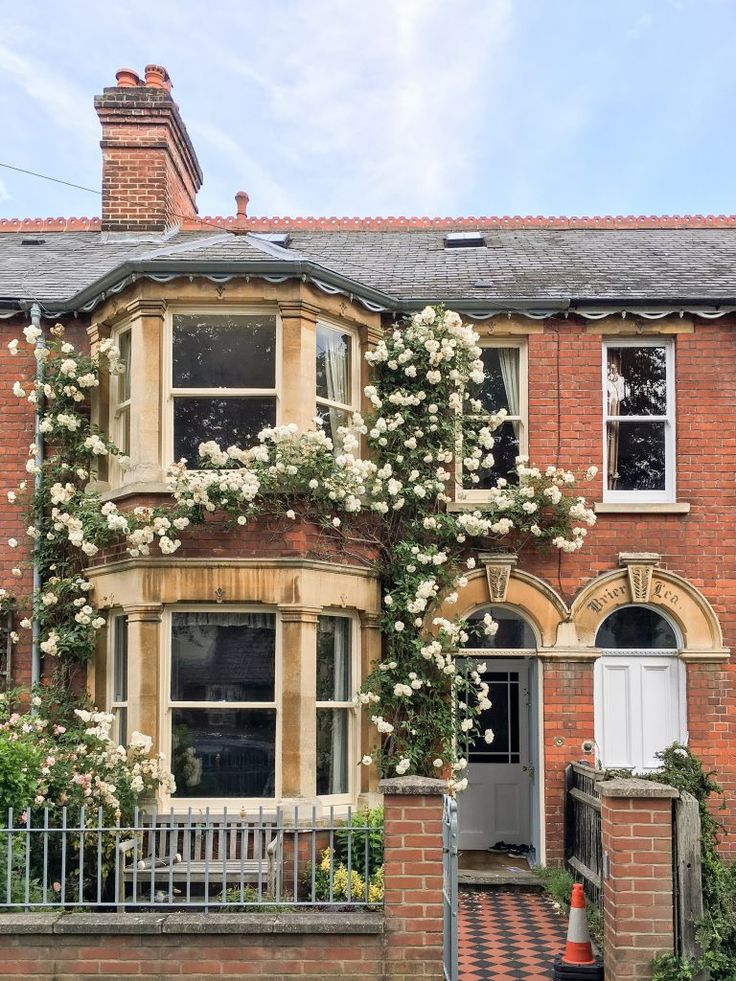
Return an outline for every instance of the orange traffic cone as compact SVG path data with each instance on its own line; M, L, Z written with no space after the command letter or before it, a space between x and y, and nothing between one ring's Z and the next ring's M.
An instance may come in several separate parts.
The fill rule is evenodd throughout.
M585 898L582 884L574 883L572 890L568 931L565 950L555 961L553 978L557 981L564 979L603 979L603 968L601 960L594 955L592 947L585 909Z

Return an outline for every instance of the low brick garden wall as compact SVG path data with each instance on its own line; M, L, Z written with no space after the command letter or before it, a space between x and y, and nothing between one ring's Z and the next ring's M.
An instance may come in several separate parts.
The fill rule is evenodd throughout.
M17 913L0 915L0 981L24 978L34 981L119 981L131 978L153 981L187 978L191 981L212 981L217 978L255 977L269 981L282 981L303 975L317 981L376 979L408 981L419 978L439 981L443 978L442 823L444 781L405 777L382 781L385 828L385 899L381 912L344 911L332 912L294 910L277 913L174 912L118 913Z
M204 981L220 978L254 977L278 981L304 974L317 981L340 978L350 981L385 977L384 917L382 913L285 913L278 916L254 913L224 914L217 913L67 914L30 913L0 916L0 978L7 979L23 978L47 981L86 981L92 979L123 981L133 977L150 981L177 978Z

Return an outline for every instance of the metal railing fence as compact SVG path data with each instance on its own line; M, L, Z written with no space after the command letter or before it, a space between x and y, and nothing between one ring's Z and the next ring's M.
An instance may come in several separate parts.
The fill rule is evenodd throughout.
M28 807L0 818L0 911L165 909L210 910L270 910L294 907L363 908L383 905L383 829L362 812L347 811L345 818L337 818L334 808L319 816L316 808L278 808L270 813L261 808L252 813L220 811L159 812L136 809L130 822L111 821L101 809L44 809Z
M457 803L455 799L445 795L443 810L443 969L445 981L457 981L459 968L458 963L458 832Z

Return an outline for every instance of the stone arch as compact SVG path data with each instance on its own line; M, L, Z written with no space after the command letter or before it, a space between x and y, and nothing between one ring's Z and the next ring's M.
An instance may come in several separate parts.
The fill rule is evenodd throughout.
M625 567L600 575L584 586L573 602L570 615L575 625L580 645L585 648L594 648L597 631L607 616L617 608L634 604L646 605L661 612L676 624L683 641L681 656L685 659L726 659L730 651L723 646L723 636L718 618L710 603L698 589L682 577L672 572L658 568L651 569L651 580L645 594L635 595L639 588Z
M537 634L541 648L554 647L557 637L558 626L569 618L568 607L555 591L541 579L527 572L516 569L511 570L503 599L492 597L485 568L479 568L468 574L468 584L459 591L458 602L452 606L444 603L438 614L450 618L458 615L466 617L483 607L494 605L517 608L531 624Z

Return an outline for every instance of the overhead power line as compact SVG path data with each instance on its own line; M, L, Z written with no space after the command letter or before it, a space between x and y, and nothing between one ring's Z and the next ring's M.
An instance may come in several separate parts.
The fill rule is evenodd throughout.
M4 163L0 162L1 167L32 176L50 181L78 189L101 196L101 192L81 185L22 168Z

